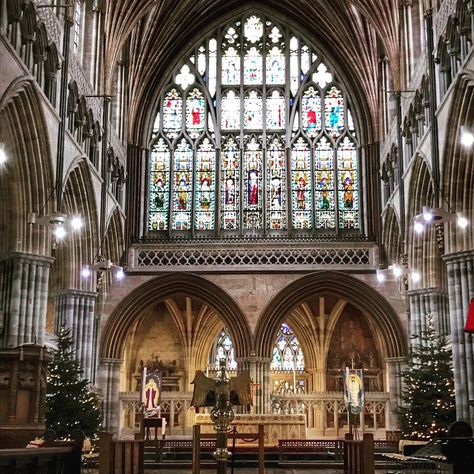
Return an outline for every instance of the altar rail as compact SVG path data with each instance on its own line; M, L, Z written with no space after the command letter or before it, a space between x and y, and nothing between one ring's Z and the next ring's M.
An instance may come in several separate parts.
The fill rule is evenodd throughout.
M35 448L13 449L4 449L0 450L0 474L38 474L46 472L49 474L57 474L61 473L74 474L81 474L81 451L80 447L69 446L71 447L47 447Z
M295 455L301 460L301 454L310 455L319 455L322 457L330 457L330 460L334 462L343 462L344 446L344 441L340 440L319 440L315 439L299 440L287 440L279 440L279 460L280 464L293 460Z

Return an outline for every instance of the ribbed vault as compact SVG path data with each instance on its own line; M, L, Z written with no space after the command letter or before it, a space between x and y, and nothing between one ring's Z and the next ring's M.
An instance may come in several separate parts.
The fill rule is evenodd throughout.
M469 220L470 224L467 229L461 230L455 224L448 224L447 242L450 248L446 248L446 253L474 249L474 152L472 147L466 147L461 144L460 135L461 126L466 126L474 130L474 71L464 73L460 76L456 85L451 108L449 133L447 137L444 153L442 176L442 189L447 201L442 204L446 207L449 202L448 210L454 212L463 212Z
M151 124L158 106L157 99L176 63L183 55L183 45L192 45L200 40L206 32L250 8L262 11L275 18L288 22L308 38L327 57L327 61L343 80L358 111L358 123L367 123L367 128L362 134L369 143L376 139L377 105L379 91L378 78L378 61L382 53L380 48L382 44L386 55L395 63L398 52L398 8L395 0L319 1L302 0L298 2L270 0L257 2L234 0L208 0L197 2L186 0L175 2L163 0L159 2L145 1L138 10L131 0L118 0L107 3L106 46L106 69L108 88L112 87L113 73L122 48L128 40L130 80L130 141L145 147L149 137L144 137L143 130L151 131ZM395 73L393 82L397 83Z
M406 352L407 344L405 332L398 316L386 300L376 291L361 281L344 273L324 271L307 275L290 284L273 299L265 309L260 318L256 329L255 340L259 342L255 348L257 355L261 357L271 357L275 335L280 325L296 308L309 299L317 295L328 293L347 301L349 301L366 315L368 320L378 331L383 338L386 349L386 357L393 357L403 356Z
M176 295L183 294L202 303L207 308L218 315L232 335L237 357L247 356L252 346L252 337L243 313L231 297L215 284L193 274L183 273L179 274L169 274L153 279L137 288L119 303L110 316L104 329L102 338L100 351L101 357L114 358L122 358L124 346L129 330L140 316L150 307L166 301L170 302Z

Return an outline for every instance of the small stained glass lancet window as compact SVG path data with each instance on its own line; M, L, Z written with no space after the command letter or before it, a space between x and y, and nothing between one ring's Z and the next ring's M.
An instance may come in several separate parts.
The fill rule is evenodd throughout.
M302 372L305 370L304 355L298 340L291 328L285 323L283 323L277 335L273 351L271 370L276 371L295 371Z
M220 365L220 360L223 359L226 361L226 369L232 371L237 370L237 363L235 359L235 354L232 339L227 329L223 328L220 333L213 347L211 354L210 361L211 365L215 370L219 369Z
M230 20L224 25L204 33L198 43L176 65L158 101L159 110L152 126L148 175L148 232L161 234L164 239L176 236L262 238L266 236L296 238L361 233L359 151L356 117L345 88L329 65L332 61L320 54L310 41L291 26L274 20L264 13L255 11Z

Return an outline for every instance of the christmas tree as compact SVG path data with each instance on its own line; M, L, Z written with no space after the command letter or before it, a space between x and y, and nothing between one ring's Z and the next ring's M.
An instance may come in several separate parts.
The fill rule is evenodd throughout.
M72 431L76 429L82 430L86 436L93 438L97 435L102 419L99 407L99 401L96 394L88 390L89 381L82 378L82 370L79 363L73 359L72 340L69 328L61 328L57 336L57 348L54 352L54 357L48 367L45 414L46 427L55 431L59 439L69 438Z
M444 338L436 334L433 325L432 316L427 314L427 329L417 336L413 337L415 342L411 350L407 369L402 374L405 385L402 399L404 403L398 410L401 427L404 436L417 439L431 439L445 435L448 427L456 419L455 406L455 395L452 365L452 353Z

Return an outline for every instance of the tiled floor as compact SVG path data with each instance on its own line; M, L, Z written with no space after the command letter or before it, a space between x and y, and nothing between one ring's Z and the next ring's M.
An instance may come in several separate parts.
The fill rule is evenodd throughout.
M316 469L312 468L306 469L295 469L291 468L287 469L277 468L265 468L265 474L309 474L313 473L318 474L342 474L344 470L322 469ZM144 474L191 474L192 470L175 470L166 469L162 470L146 470ZM240 469L234 469L234 474L257 474L257 468L242 468ZM201 474L215 474L216 470L201 470ZM386 471L378 470L375 474L386 474ZM230 474L230 468L228 468L228 473Z

